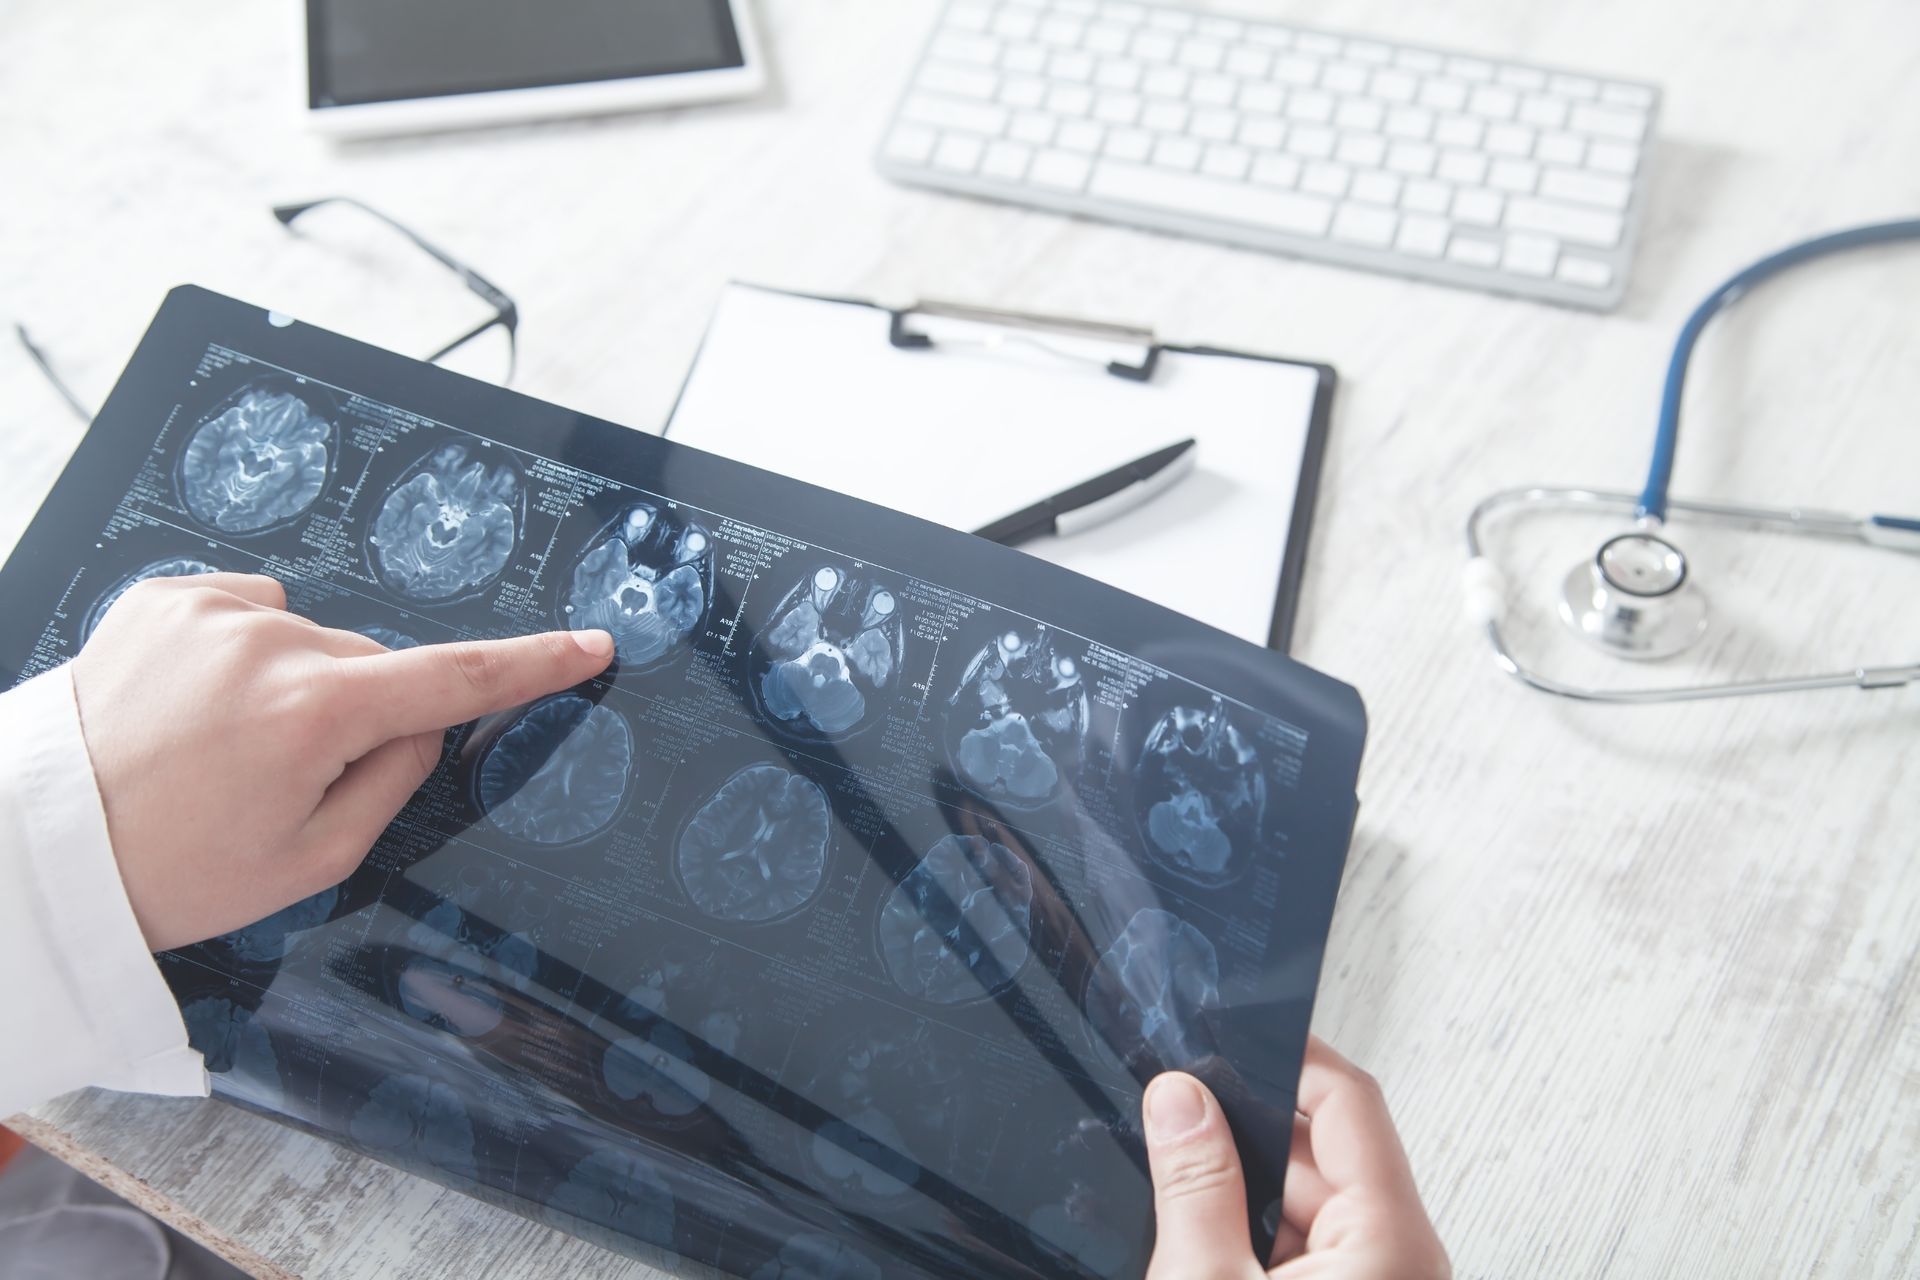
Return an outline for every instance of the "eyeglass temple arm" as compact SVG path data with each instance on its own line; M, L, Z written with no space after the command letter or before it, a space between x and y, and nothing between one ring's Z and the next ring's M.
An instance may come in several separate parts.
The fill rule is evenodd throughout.
M464 262L438 247L401 222L353 197L331 196L308 201L274 206L272 211L276 219L289 229L300 215L314 208L330 203L343 204L356 208L394 229L436 260L460 276L466 285L496 310L496 317L441 350L442 355L495 323L502 324L511 336L517 328L517 304L506 292Z

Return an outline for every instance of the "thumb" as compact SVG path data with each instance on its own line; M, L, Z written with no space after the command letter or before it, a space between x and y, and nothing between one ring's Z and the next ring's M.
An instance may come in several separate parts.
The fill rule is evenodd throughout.
M1143 1101L1145 1135L1155 1192L1156 1242L1146 1280L1240 1280L1264 1274L1252 1254L1242 1169L1224 1114L1210 1092L1193 1076L1171 1071L1153 1079Z

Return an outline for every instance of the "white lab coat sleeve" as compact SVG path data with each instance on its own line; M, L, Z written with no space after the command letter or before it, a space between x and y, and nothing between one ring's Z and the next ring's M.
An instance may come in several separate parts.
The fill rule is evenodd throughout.
M202 1056L190 1048L184 1022L140 930L124 889L81 724L69 668L63 665L0 695L0 1118L89 1084L125 1091L201 1096L209 1092Z

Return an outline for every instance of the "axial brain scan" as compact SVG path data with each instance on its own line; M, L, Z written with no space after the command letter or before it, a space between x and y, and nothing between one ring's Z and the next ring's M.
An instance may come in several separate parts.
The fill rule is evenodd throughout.
M688 1061L692 1045L684 1033L668 1022L657 1022L640 1035L623 1037L610 1043L602 1062L603 1079L610 1093L623 1101L638 1102L664 1118L677 1118L691 1115L707 1102L713 1089L710 1079Z
M573 571L565 607L567 624L574 629L605 629L614 636L619 663L641 668L658 662L686 641L707 611L713 552L713 537L700 525L682 522L675 513L648 503L636 503L597 535Z
M180 494L193 517L207 527L230 533L251 533L294 519L313 505L325 486L329 471L333 431L331 423L297 394L256 385L245 389L221 412L201 425L189 440L181 456L179 475Z
M985 798L1027 809L1050 800L1060 788L1064 773L1078 766L1087 727L1087 697L1080 663L1059 648L1051 629L1022 621L990 640L968 665L960 686L949 700L947 741L952 761L964 783Z
M339 887L331 887L293 904L259 921L214 939L213 944L225 946L239 960L256 962L272 962L284 957L298 934L324 923L330 916L339 898Z
M658 1244L671 1244L676 1206L667 1185L647 1160L624 1151L606 1149L594 1152L578 1162L548 1200L550 1209L598 1224L628 1236Z
M749 1280L882 1280L883 1273L878 1266L835 1237L815 1232L803 1232L788 1238L776 1255L750 1273Z
M836 1197L867 1203L888 1202L906 1194L919 1179L917 1145L952 1143L960 1099L968 1095L966 1056L951 1045L942 1048L924 1034L860 1034L831 1047L825 1062L803 1093L833 1116L802 1141L808 1171L821 1188Z
M1257 751L1230 722L1223 704L1218 699L1205 711L1176 706L1150 730L1140 757L1136 787L1138 820L1144 842L1157 861L1179 876L1206 886L1222 885L1238 877L1259 845L1266 812L1266 781Z
M404 1160L422 1161L469 1178L477 1176L474 1148L475 1131L464 1102L452 1086L415 1073L387 1077L373 1087L348 1124L348 1131L353 1140L368 1148Z
M504 459L490 462L474 455L466 444L450 443L431 452L409 469L382 500L369 540L375 569L383 585L402 599L436 604L462 597L489 585L505 568L517 542L522 483L516 467Z
M698 809L680 837L676 856L681 878L693 903L710 917L737 922L762 922L787 914L810 900L824 882L830 839L829 808L819 785L778 765L749 765L733 775Z
M756 647L756 682L762 705L776 727L807 738L837 738L863 725L897 677L904 647L904 627L895 590L824 565L788 592Z
M950 835L940 839L886 900L879 921L879 944L887 972L902 992L939 1004L957 1003L997 991L1011 980L1029 956L1033 890L1029 866L1002 845L974 835Z
M397 982L400 1007L408 1014L427 1025L466 1038L484 1035L498 1027L504 1016L504 1003L477 966L454 958L443 959L430 956L415 956L406 962Z
M390 650L403 650L420 646L420 641L413 637L388 627L377 625L356 628L357 633L375 641Z
M618 712L570 692L536 703L492 742L481 759L477 783L478 800L492 822L504 832L535 844L564 844L586 838L605 827L617 815L628 787L633 759L633 740L627 722Z
M153 578L191 576L220 572L219 567L206 561L191 557L171 557L149 563L120 581L101 598L89 612L82 628L82 643L92 633L111 606L136 583Z
M1089 983L1086 1001L1090 1026L1129 1068L1145 1060L1168 1068L1195 1061L1208 1051L1208 1038L1200 1014L1218 1004L1219 964L1215 947L1197 928L1168 911L1150 907L1135 914L1102 957Z

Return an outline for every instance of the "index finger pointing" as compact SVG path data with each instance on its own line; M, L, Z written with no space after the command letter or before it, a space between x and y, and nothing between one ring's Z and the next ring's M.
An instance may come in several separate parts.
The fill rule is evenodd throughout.
M368 724L370 744L436 731L564 689L604 671L614 654L613 639L603 630L546 633L500 640L455 642L345 659L342 664L350 674L355 711Z

